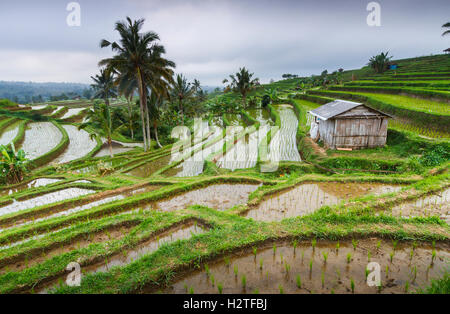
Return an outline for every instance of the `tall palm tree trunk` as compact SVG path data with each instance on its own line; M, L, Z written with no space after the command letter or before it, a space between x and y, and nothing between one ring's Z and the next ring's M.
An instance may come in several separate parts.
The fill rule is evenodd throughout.
M148 149L151 150L151 140L150 123L149 113L148 104L145 108L146 118L146 126L148 139L147 141L148 145Z
M129 129L131 133L131 138L134 139L133 120L132 122L132 110L131 105L129 100L127 99L128 110L129 118Z
M162 146L159 141L157 129L157 123L156 118L153 122L154 131L155 135L155 137L157 144L161 149L162 147Z
M183 99L179 98L179 108L181 115L182 120L182 124L184 124L184 114L183 109L182 100Z
M140 111L141 115L142 127L144 146L144 151L147 151L148 147L147 144L147 140L145 124L145 115L144 108L146 105L146 97L141 74L139 67L138 70L138 78L139 86L140 106Z
M110 156L112 159L113 157L112 142L111 135L108 135L107 141L109 146Z

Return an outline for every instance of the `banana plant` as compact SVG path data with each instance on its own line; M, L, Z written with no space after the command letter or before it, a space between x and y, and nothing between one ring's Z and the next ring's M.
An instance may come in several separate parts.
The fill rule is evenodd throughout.
M20 148L17 152L14 146L15 145L11 144L6 146L1 144L0 149L1 154L0 165L0 179L8 184L15 184L20 183L23 179L23 175L27 170L26 166L27 160L25 152Z

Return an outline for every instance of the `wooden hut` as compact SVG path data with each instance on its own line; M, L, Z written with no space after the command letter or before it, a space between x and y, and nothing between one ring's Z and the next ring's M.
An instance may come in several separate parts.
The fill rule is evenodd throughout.
M359 149L366 148L381 147L386 144L387 134L388 120L391 116L360 103L343 100L336 100L308 112L314 117L311 128L311 137L316 140L322 140L326 148L333 149Z

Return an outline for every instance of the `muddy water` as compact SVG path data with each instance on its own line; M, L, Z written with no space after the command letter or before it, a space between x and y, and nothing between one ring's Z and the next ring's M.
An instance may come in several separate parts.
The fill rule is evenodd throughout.
M61 179L47 178L40 178L33 180L27 184L22 185L14 188L1 191L0 192L0 196L11 194L27 189L35 188L39 187L44 186L62 181Z
M56 126L49 122L36 122L28 125L25 135L24 141L20 147L26 152L28 158L32 160L46 153L58 145L58 144L62 139L62 135Z
M21 201L15 201L11 204L6 206L0 207L0 215L3 215L12 213L27 209L49 204L65 200L78 197L96 192L91 190L76 188L70 188L42 195L37 197Z
M437 194L432 195L419 199L415 201L401 204L392 208L392 213L394 216L411 217L420 217L437 216L444 220L450 225L450 189L447 189Z
M6 145L12 142L15 137L17 136L19 129L19 122L10 125L1 133L0 138L0 145Z
M201 205L220 210L225 210L240 204L245 204L248 200L249 194L256 190L259 185L241 184L219 184L215 185L212 185L205 188L184 193L184 194L176 196L170 199L161 201L156 204L151 204L152 208L160 209L164 211L171 211L185 208L192 205Z
M109 258L105 261L85 268L85 272L105 272L115 266L124 266L142 257L155 251L160 247L165 244L181 240L189 239L194 235L200 234L205 232L205 229L194 223L189 223L189 224L180 226L169 230L139 245L134 249L126 252L126 255L122 253Z
M217 293L219 283L223 288L223 293L229 294L233 293L280 293L280 286L284 293L294 294L305 293L351 293L351 280L354 280L354 293L377 293L378 287L368 287L365 273L369 261L368 256L370 251L370 261L379 263L380 267L382 289L380 293L405 293L405 288L407 281L409 286L408 292L412 292L425 285L429 285L431 278L438 278L442 276L442 271L448 266L450 255L449 246L436 247L436 257L432 265L432 247L421 243L413 252L412 259L410 255L413 248L411 244L398 244L395 250L391 242L381 241L379 250L377 247L378 239L360 240L355 250L350 242L341 242L339 250L336 249L337 242L319 241L313 250L311 242L301 243L295 248L291 245L281 245L275 250L271 247L257 249L256 258L249 250L241 255L230 256L228 264L224 259L209 264L210 274L209 278L204 270L192 272L163 291L165 293L186 293L192 289L195 294ZM297 287L297 276L300 276L301 288ZM245 289L241 281L244 275L246 279ZM347 262L347 254L351 254L351 262ZM390 252L395 252L391 263L390 259ZM327 263L324 262L323 253L327 254ZM211 275L215 279L212 285Z
M83 130L78 130L77 126L69 125L64 125L63 127L67 132L69 136L69 144L65 151L58 157L52 163L64 163L84 157L96 147L97 143L95 140L90 138L90 134Z
M66 119L73 116L77 115L82 111L86 109L87 108L70 108L72 109L68 109L68 111L59 119Z
M280 161L301 161L300 155L297 148L296 141L296 136L298 124L297 118L291 106L287 105L281 105L277 106L277 110L280 116L281 123L281 127L274 137L273 137L269 146L269 156L270 160L276 161L277 159Z
M357 183L343 183L327 182L325 183L312 183L302 184L295 188L287 191L274 194L263 200L258 207L249 211L246 216L260 221L279 221L285 218L300 216L311 213L323 206L328 205L335 205L344 200L359 197L368 194L372 194L379 195L400 190L401 186L394 186L379 184Z
M168 165L171 158L171 156L169 155L157 159L134 169L128 172L127 174L138 177L148 177L158 170Z

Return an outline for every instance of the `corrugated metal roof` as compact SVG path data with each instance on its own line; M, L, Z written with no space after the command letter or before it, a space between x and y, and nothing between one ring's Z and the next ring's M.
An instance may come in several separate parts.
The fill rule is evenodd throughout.
M361 103L344 100L336 99L336 100L321 106L313 110L309 111L309 113L323 120L327 120L350 110L354 108L362 105L378 112L384 115L390 116L386 114Z

